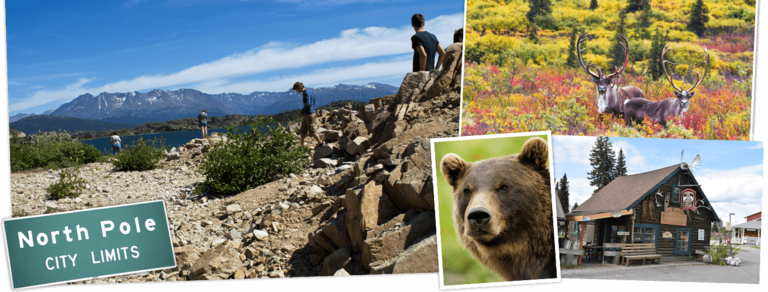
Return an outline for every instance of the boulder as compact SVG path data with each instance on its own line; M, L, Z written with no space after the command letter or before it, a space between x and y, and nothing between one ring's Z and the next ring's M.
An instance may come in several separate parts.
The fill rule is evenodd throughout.
M377 226L386 222L400 213L398 209L395 205L384 192L381 185L377 185L375 181L371 181L366 185L360 193L359 199L361 223L363 232L371 230Z
M319 168L334 167L337 165L338 161L333 159L327 158L323 158L314 161L314 167Z
M323 260L322 267L322 275L327 276L334 275L336 271L343 268L349 264L351 260L350 253L347 248L340 248L329 255Z
M214 276L218 274L232 274L243 264L236 249L226 242L222 242L215 247L207 251L198 259L194 263L191 268L191 272L190 277L195 278L204 274Z
M371 274L398 274L421 273L433 273L438 272L439 267L437 248L437 240L435 234L417 240L416 243L409 247L404 251L393 257L387 260L375 262L371 264Z
M414 90L421 88L427 83L430 78L430 73L427 71L421 71L415 72L407 73L400 86L399 90L394 98L394 103L403 103L404 99L407 104L407 100L412 94Z
M367 239L363 242L362 251L362 262L365 269L370 271L370 264L379 261L384 261L396 255L410 246L420 238L426 235L435 233L435 219L433 211L429 211L418 213L410 209L409 211L394 218L381 226L375 228L367 233Z
M333 242L335 246L340 247L351 245L351 243L348 238L345 222L346 212L332 220L327 224L321 228L324 235Z
M321 146L315 149L315 151L313 154L313 160L318 160L324 158L330 157L333 153L339 150L338 145L334 144L328 144L330 145Z
M348 143L346 149L347 153L352 154L350 155L362 154L360 155L365 154L370 146L370 144L367 137L362 136L358 136L353 140Z

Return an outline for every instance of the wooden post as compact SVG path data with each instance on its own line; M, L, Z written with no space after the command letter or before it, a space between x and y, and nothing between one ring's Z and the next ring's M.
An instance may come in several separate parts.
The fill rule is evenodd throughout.
M585 222L581 222L580 225L580 234L579 239L580 237L578 244L579 242L579 250L584 250L583 246L584 236L586 224ZM578 260L578 264L580 267L581 263L582 257L580 254Z
M630 239L629 243L634 243L634 230L635 216L637 215L633 214L631 218L631 224L630 235Z

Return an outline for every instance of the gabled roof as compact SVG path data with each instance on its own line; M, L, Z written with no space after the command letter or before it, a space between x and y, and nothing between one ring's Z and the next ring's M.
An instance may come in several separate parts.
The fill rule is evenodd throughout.
M757 220L753 221L751 221L736 225L731 228L748 229L756 229L760 230L761 228L761 221Z
M628 209L649 192L655 189L664 181L675 173L680 168L680 164L676 164L668 167L643 173L618 177L589 198L589 199L572 211L569 215L587 215Z

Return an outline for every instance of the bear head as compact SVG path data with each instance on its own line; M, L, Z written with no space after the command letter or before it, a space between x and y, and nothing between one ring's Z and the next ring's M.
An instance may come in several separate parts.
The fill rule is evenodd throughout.
M521 259L519 255L549 258L552 251L554 238L552 220L550 176L548 165L548 145L542 138L530 138L523 146L519 154L503 157L493 158L471 163L452 153L444 156L440 163L442 172L447 181L453 188L455 228L464 246L472 253L488 266L500 265L489 258L512 260ZM504 278L518 278L512 276Z

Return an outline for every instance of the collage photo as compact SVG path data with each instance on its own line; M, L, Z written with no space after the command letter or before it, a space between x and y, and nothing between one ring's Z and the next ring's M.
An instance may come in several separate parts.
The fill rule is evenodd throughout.
M55 291L222 290L498 291L517 288L522 291L692 289L707 291L761 289L761 225L766 104L756 97L767 88L758 52L767 32L760 30L759 0L130 0L102 1L0 0L5 74L0 80L0 106L9 125L0 129L0 173L2 177L2 290Z

